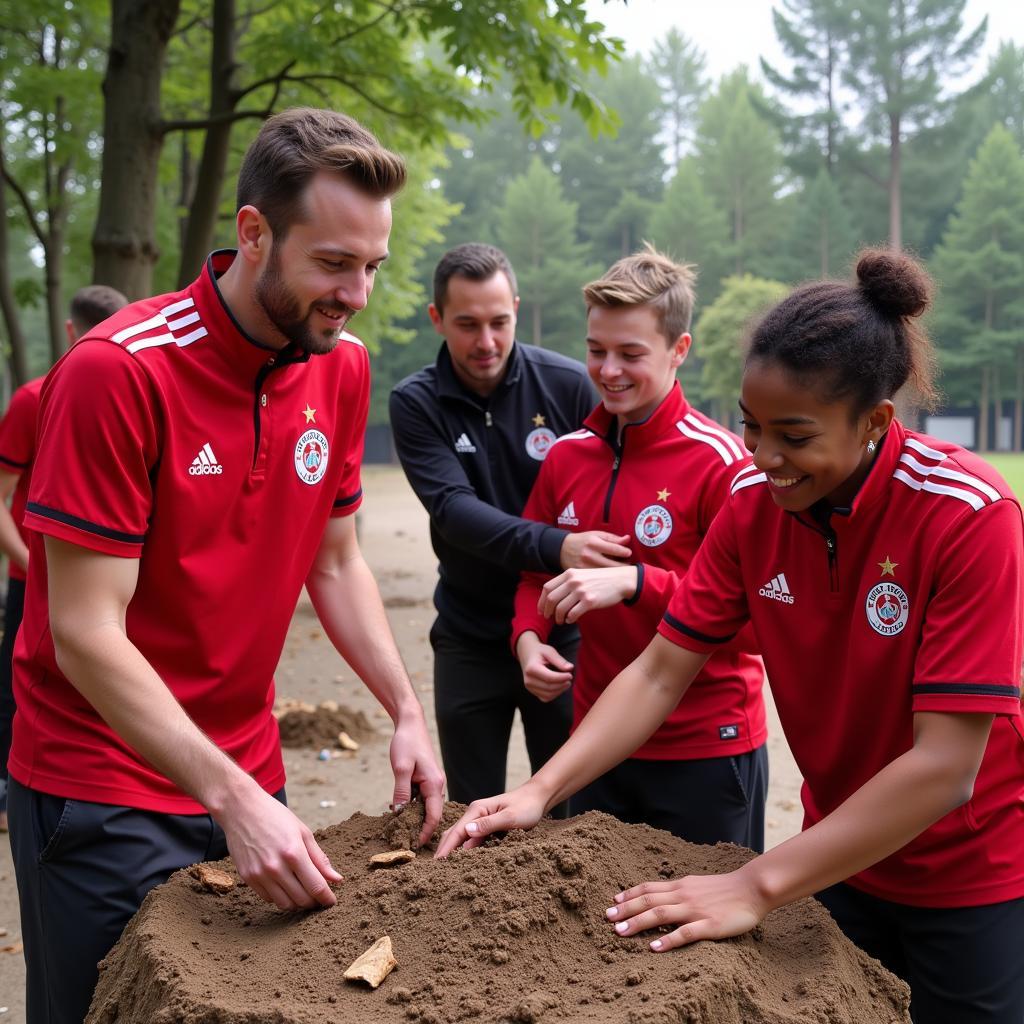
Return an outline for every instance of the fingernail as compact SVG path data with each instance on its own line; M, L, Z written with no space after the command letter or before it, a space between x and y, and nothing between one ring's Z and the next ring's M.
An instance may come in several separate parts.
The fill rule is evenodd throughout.
M627 930L628 926L628 922L618 922L614 927L616 932L623 933Z
M478 830L478 824L475 822L467 823L466 828L467 832L475 834Z
M624 898L624 894L620 893L614 896L615 903L621 903Z
M660 950L662 947L662 940L653 940L650 945L652 949L656 950Z
M618 907L611 907L606 910L606 916L610 918L615 918L618 913Z
M399 813L406 805L406 803L398 803L393 806L394 813Z

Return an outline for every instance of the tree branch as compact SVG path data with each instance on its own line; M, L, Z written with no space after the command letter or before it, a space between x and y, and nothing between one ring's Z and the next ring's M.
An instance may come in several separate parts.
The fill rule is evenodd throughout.
M235 96L237 100L243 99L248 95L262 87L273 84L280 88L280 83L297 62L296 60L292 60L285 65L282 69L273 75L264 78L250 84L244 88L236 91Z
M157 129L163 136L177 131L207 130L214 127L247 119L257 118L264 119L274 113L272 108L254 110L230 111L203 119L185 119L162 121Z
M389 16L396 15L403 6L402 0L393 0L393 2L386 4L383 10L378 16L347 33L335 38L330 45L337 45L348 41L360 34L375 27Z
M30 199L24 189L9 172L1 156L0 157L0 170L6 183L10 186L21 203L33 233L41 245L45 248L46 244L46 239L37 221L37 216L34 210Z

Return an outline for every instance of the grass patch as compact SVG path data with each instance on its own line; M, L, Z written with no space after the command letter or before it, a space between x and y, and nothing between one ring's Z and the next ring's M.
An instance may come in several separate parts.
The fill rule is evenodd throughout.
M987 453L981 456L1002 474L1019 500L1024 501L1024 453Z

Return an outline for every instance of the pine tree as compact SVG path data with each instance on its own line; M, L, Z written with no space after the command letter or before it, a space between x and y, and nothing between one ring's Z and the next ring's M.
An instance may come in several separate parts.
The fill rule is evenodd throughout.
M787 75L761 58L761 68L768 82L787 97L809 100L814 108L808 113L802 115L787 110L781 126L785 143L795 156L795 165L809 178L823 164L829 175L834 172L841 124L841 110L838 98L843 23L840 0L782 0L782 6L772 10L774 29L783 50L793 63Z
M785 243L783 255L777 265L776 276L792 282L835 276L841 274L858 244L849 211L834 180L822 168L814 180L804 186L801 192L788 198L792 211L789 233Z
M702 104L697 139L697 150L705 187L729 217L734 271L739 274L749 271L762 271L777 245L779 211L775 196L782 177L782 161L778 134L756 108L766 103L758 87L750 83L746 69L742 67L721 80L717 90Z
M844 80L858 95L865 108L864 129L888 148L888 169L885 183L889 201L889 244L896 249L902 246L903 143L908 134L930 123L942 106L940 75L945 82L966 70L981 44L987 28L987 18L965 36L961 36L966 0L843 0L848 16L846 35L847 58L844 62Z
M684 145L692 137L700 101L706 90L705 55L695 43L674 27L669 29L663 40L654 44L647 67L661 89L664 111L668 119L672 166L677 165L681 159Z
M1015 394L1014 449L1021 450L1024 403L1024 156L1008 129L999 124L991 130L971 164L963 188L963 194L932 264L941 288L935 320L945 364L968 366L976 374L980 411L978 446L983 451L991 446L988 428L990 403L994 403L998 422L1002 375L1012 367Z
M560 181L536 156L526 173L510 182L497 218L498 239L516 271L521 298L519 320L531 342L577 356L581 353L584 331L584 311L579 288L599 272L599 268L587 261L584 246L576 241L577 205L564 198Z

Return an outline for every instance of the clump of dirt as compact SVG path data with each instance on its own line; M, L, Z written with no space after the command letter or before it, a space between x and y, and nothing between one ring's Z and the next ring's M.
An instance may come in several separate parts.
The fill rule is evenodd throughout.
M423 810L414 803L397 815L370 817L359 814L318 834L317 839L347 880L337 888L338 906L317 912L284 914L263 903L243 884L221 894L209 892L185 871L152 892L102 966L87 1024L174 1024L190 1020L213 1024L444 1024L463 1021L500 1024L548 1024L555 1021L650 1024L909 1024L907 987L845 939L822 906L809 899L772 913L753 933L728 941L700 943L661 955L648 951L649 936L620 938L604 916L617 890L645 879L732 870L751 854L735 846L695 846L645 826L630 826L598 813L553 822L435 862L427 849L407 865L373 872L367 858L389 846L388 828L408 814L411 833ZM398 965L377 989L343 980L343 971L381 936L389 935ZM463 808L449 804L443 825L451 824ZM230 860L217 865L233 873Z
M339 733L344 732L353 740L361 744L376 737L376 730L362 711L356 711L330 700L314 705L302 701L284 699L275 704L274 713L277 718L283 747L320 749L339 747Z

